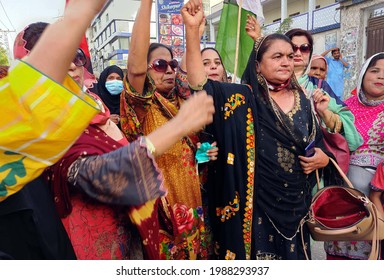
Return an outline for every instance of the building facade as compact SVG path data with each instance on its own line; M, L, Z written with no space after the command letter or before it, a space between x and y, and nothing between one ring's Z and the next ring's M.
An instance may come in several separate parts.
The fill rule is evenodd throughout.
M344 0L340 2L341 21L340 32L340 45L342 50L351 66L348 72L347 78L345 80L345 89L344 96L347 97L351 90L355 88L358 76L362 63L373 54L379 52L384 52L384 0Z
M133 26L140 3L140 0L109 0L99 14L93 21L87 32L87 37L93 68L96 73L100 73L108 66L113 65L117 65L125 70L129 52L130 39ZM155 4L152 9L151 22L151 40L156 41L156 29Z

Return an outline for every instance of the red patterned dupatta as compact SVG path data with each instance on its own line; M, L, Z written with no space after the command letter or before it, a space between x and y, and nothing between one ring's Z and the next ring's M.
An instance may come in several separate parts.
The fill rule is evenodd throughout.
M160 199L151 200L141 206L121 208L100 203L81 193L71 190L67 183L67 176L68 170L72 163L81 156L99 155L113 151L124 146L107 135L96 125L90 124L78 140L58 163L51 168L51 179L56 205L79 259L94 259L125 258L127 248L123 248L128 243L124 239L125 234L119 234L122 225L128 224L124 217L128 216L132 223L138 230L143 246L145 259L159 259L159 230L165 230L172 234L172 222L163 220L171 217L162 214L163 209L159 205ZM148 151L138 146L137 151L135 149L135 156L140 157L149 156ZM113 253L111 248L116 248ZM154 160L152 165L156 166Z

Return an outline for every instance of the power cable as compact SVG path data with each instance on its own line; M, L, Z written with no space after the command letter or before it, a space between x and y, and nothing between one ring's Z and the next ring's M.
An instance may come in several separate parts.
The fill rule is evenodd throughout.
M15 29L10 19L9 18L7 13L3 5L1 0L0 0L0 4L2 8L3 9L6 16L11 25L11 26L13 29L14 31Z

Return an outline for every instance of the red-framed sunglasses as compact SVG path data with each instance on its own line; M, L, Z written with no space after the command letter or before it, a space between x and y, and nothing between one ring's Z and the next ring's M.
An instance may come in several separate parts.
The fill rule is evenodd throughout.
M177 67L178 67L178 61L175 59L173 59L169 61L167 61L163 59L157 59L152 62L152 63L148 65L148 69L153 69L158 72L166 72L168 65L169 65L174 72Z
M296 50L300 50L301 53L307 53L311 52L312 48L313 47L309 44L303 44L299 46L298 46L294 44L293 45L293 51L296 52L298 51Z
M85 65L87 60L86 61L86 57L85 54L81 48L78 48L76 52L76 54L72 62L78 67L84 66Z

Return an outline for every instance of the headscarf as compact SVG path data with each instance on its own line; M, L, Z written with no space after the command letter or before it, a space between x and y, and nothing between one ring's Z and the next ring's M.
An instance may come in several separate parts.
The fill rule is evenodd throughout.
M373 55L365 61L360 72L357 83L357 87L356 90L359 102L365 105L370 106L375 106L380 104L384 101L383 100L377 101L368 101L364 93L363 88L363 80L367 70L373 58L374 58L379 55L380 55L384 56L384 52L380 52Z
M256 73L256 66L260 61L262 56L260 52L265 52L270 43L280 40L290 42L286 36L281 34L273 34L259 38L255 41L255 47L252 53L242 79L252 87L256 99L258 118L258 148L256 169L255 190L256 205L265 213L280 232L289 237L295 236L301 220L306 215L311 198L310 193L316 181L314 173L307 177L302 171L297 156L304 153L304 149L312 140L316 140L316 146L320 148L320 135L317 131L317 125L312 113L311 107L296 79L293 70L288 87L295 95L296 102L300 102L300 110L297 114L311 117L297 124L293 123L288 114L284 113L276 104L270 95L270 91L266 80L262 73ZM283 153L290 155L287 159L294 155L296 160L292 159L289 163L292 172L288 172L287 166L282 167L279 156L275 153L279 147ZM273 172L279 172L279 176L271 176L270 168L278 168ZM279 208L269 206L276 204L276 199L282 198ZM290 185L287 189L281 187L281 179ZM300 199L291 200L287 197L300 197ZM266 168L267 164L272 164L276 166ZM268 133L261 132L266 128L268 128ZM304 191L304 195L299 194Z
M260 63L257 59L260 49L263 44L268 37L275 35L276 34L272 34L264 37L259 37L255 42L254 48L251 53L248 63L242 77L242 84L249 84L254 90L254 92L263 92L268 93L269 91L268 82L261 73L256 73L256 64ZM301 89L301 88L297 81L294 73L292 73L288 87L292 89ZM255 90L260 86L262 86L264 90L260 91ZM280 35L283 36L285 35Z
M27 55L28 55L30 51L25 48L25 46L27 43L27 41L23 39L25 31L29 26L26 26L16 37L15 42L14 40L13 54L15 59L21 59Z
M315 60L320 59L324 61L326 68L326 74L328 70L328 65L327 61L323 56L316 54L314 54L311 59L311 63ZM310 67L309 68L310 70Z
M113 114L120 114L120 94L116 95L111 95L108 90L107 90L105 85L107 80L107 77L112 73L116 73L123 79L124 74L121 68L115 65L113 65L104 69L100 76L99 80L97 84L97 93L100 97L104 103L109 109L112 115Z

